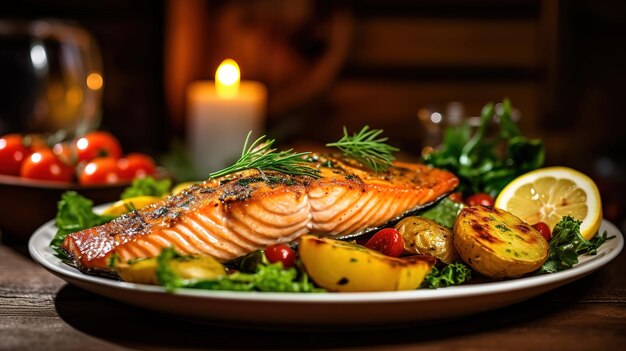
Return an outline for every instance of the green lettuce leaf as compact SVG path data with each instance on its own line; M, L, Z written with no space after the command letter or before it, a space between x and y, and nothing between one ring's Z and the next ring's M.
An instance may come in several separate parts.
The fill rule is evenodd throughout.
M440 201L435 205L427 210L419 214L419 216L429 219L433 220L441 225L449 228L453 227L457 217L460 212L464 206L462 203L458 203L453 201L446 197Z
M444 287L461 284L470 280L472 272L468 266L461 262L455 262L447 265L441 270L436 267L433 267L430 273L425 278L421 286L423 288L435 288Z
M281 263L266 264L264 263L259 264L255 273L242 273L238 272L213 280L185 280L178 276L169 266L169 262L174 259L180 258L173 248L163 249L158 258L157 275L159 282L170 290L178 288L187 288L213 290L250 291L277 292L323 292L324 290L316 287L309 279L307 275L304 271L293 268L284 269Z
M69 234L103 224L115 218L114 216L99 215L93 212L93 202L73 191L68 191L62 195L61 199L58 203L58 208L56 218L56 226L58 229L50 244L51 248L64 257L63 253L59 248L66 236Z

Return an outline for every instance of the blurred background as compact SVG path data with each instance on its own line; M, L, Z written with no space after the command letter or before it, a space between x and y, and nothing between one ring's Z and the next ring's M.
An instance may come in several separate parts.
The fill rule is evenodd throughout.
M187 88L192 81L214 79L216 69L224 58L233 58L240 66L242 79L262 82L268 90L263 130L284 146L315 145L338 139L343 125L354 131L366 124L384 129L387 136L408 155L418 155L424 146L437 144L442 125L478 115L484 103L510 97L524 134L545 139L548 165L568 165L591 175L601 188L605 207L605 217L624 226L626 175L626 129L624 85L626 78L626 51L621 33L626 23L626 4L620 1L458 0L421 1L381 0L349 1L280 0L257 1L169 0L154 1L90 0L27 0L1 5L0 21L55 19L83 29L98 46L93 64L104 84L96 85L94 123L118 136L124 149L147 153L159 159L170 152L174 142L185 142L188 119ZM16 70L0 67L0 96L4 96L3 106L14 106L0 111L0 135L25 129L14 116L16 99L24 98L17 83ZM0 28L0 48L11 44ZM443 116L442 123L433 123L432 113Z

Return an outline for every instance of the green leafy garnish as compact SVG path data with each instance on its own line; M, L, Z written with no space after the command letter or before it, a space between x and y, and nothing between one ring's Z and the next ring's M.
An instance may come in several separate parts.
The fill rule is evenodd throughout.
M599 247L605 242L613 237L608 238L606 230L602 235L598 234L594 236L591 240L586 240L581 234L580 229L581 221L576 220L569 216L566 216L561 219L554 228L550 242L548 259L536 273L538 274L553 273L573 267L578 261L578 257L584 254L595 255Z
M187 280L183 279L170 268L169 263L174 259L179 259L183 257L176 253L173 248L167 248L158 256L157 277L160 283L170 290L178 288L187 288L213 290L252 291L275 292L322 292L323 290L314 286L304 271L299 271L294 268L284 269L281 263L266 264L264 263L259 264L255 273L234 273L218 279L210 280Z
M346 156L354 159L360 162L376 172L381 172L385 171L391 166L394 159L393 153L400 150L387 144L388 137L379 138L379 135L384 131L379 129L370 129L367 125L357 133L350 136L346 128L343 129L344 135L339 141L326 144L326 146L335 147L342 151Z
M445 287L455 285L459 285L470 280L472 271L468 266L461 262L456 262L447 265L441 270L434 266L431 271L424 279L421 286L423 288L434 288Z
M58 209L56 217L56 223L57 231L49 246L62 256L63 254L59 248L66 236L69 234L103 224L115 218L114 216L99 215L93 212L93 202L73 191L68 191L63 194L61 199L58 203Z
M303 158L311 152L306 152L296 153L291 149L283 151L278 151L272 146L276 140L270 139L265 140L266 136L262 136L248 146L250 136L252 132L249 132L245 140L241 156L233 165L219 171L210 174L210 178L216 178L220 177L247 169L272 170L291 175L300 175L320 178L319 170L310 166Z
M433 220L441 225L449 228L453 227L457 217L461 210L463 209L464 205L460 203L453 201L446 197L440 201L435 205L427 210L419 214L420 217L422 217Z
M440 168L446 169L456 174L461 182L459 189L466 195L483 192L495 197L510 181L522 174L541 167L544 161L544 146L540 140L525 138L512 120L511 113L512 108L509 100L505 99L502 104L502 110L496 113L493 103L489 103L483 107L480 119L480 124L472 136L469 124L445 129L443 143L439 149L424 156L424 163ZM499 121L498 126L499 130L496 136L492 138L487 138L487 130L489 123L496 115Z
M160 197L165 195L169 193L171 185L171 180L169 179L157 180L152 177L148 176L147 177L134 179L130 187L126 188L121 195L121 199L125 199L140 196L151 196Z

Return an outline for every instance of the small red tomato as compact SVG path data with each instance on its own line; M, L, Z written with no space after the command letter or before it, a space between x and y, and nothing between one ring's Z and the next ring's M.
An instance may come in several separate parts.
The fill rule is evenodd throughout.
M24 161L30 154L30 150L24 145L22 136L17 134L11 134L0 137L0 174L4 174L18 176L20 173L21 166Z
M131 180L135 178L139 178L154 174L156 171L156 165L153 159L147 155L139 153L131 153L122 158L117 161L118 165L120 178L124 180Z
M21 165L20 175L25 178L51 181L66 182L71 182L74 174L74 169L70 166L64 163L49 149L42 149L31 154Z
M450 200L451 200L458 203L463 203L463 197L462 192L454 192L448 196Z
M119 171L117 165L117 160L111 157L95 158L85 165L79 176L79 183L83 185L106 184L116 183L120 181Z
M369 239L365 245L367 248L378 251L388 256L395 257L399 257L403 253L404 249L404 244L402 236L396 229L392 228L386 228L379 231L373 236Z
M79 162L84 161L90 161L98 157L112 157L117 159L122 156L122 149L118 140L114 136L109 133L101 131L96 131L89 133L75 141L74 144Z
M295 251L285 244L277 244L269 246L265 249L265 255L267 259L270 263L281 262L284 268L294 267L296 259L296 255Z
M479 205L493 207L495 202L493 197L485 193L477 193L468 197L466 201L466 204L470 206Z
M546 223L543 222L539 222L533 225L533 226L536 230L540 232L543 237L549 242L551 239L551 231L549 227Z

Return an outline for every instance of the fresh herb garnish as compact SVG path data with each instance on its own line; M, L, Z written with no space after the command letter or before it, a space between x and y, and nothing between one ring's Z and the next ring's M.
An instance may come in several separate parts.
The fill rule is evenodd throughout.
M597 253L597 249L605 242L613 237L608 238L606 230L602 235L598 234L594 236L591 240L586 240L581 234L580 229L581 221L576 220L569 216L565 216L558 222L553 231L553 236L550 242L548 259L536 273L538 274L553 273L573 267L578 261L578 256L585 254L594 255Z
M425 277L421 287L424 288L435 288L444 287L461 284L470 280L472 271L468 266L461 262L456 262L447 265L441 270L436 267L433 267L430 273Z
M480 119L480 124L473 136L467 123L459 127L450 128L446 129L441 147L423 157L425 163L440 168L446 169L456 174L461 182L459 189L466 195L483 192L495 197L511 180L522 174L541 167L544 161L544 145L539 139L528 139L521 135L520 130L512 120L511 104L509 100L505 99L502 104L502 109L496 113L493 103L489 103L483 108ZM494 115L498 118L499 133L493 138L487 138L487 128ZM502 145L505 152L500 152Z
M283 269L282 264L278 262L271 264L262 263L258 264L255 273L241 273L237 272L217 279L209 280L190 280L182 279L168 264L174 259L179 259L183 257L176 253L173 248L167 248L158 256L157 277L160 283L165 286L170 290L178 288L187 288L213 290L252 291L275 292L323 292L324 290L314 286L304 271L299 272L294 268Z
M446 197L440 201L432 207L425 211L419 214L419 216L425 218L430 219L436 222L445 227L452 228L455 222L458 215L465 206L461 203L455 202Z
M64 256L63 252L59 249L63 241L67 235L81 230L90 228L107 222L116 217L112 216L100 215L93 212L93 202L73 191L68 191L63 194L61 199L58 203L58 209L56 217L56 223L57 231L49 246L59 254Z
M151 196L160 197L165 195L169 193L171 185L171 180L169 179L157 180L152 177L148 176L147 177L139 178L134 179L130 187L126 188L121 195L121 199L124 199L141 196Z
M385 143L389 139L385 137L381 138L378 136L384 131L380 129L370 129L367 125L357 133L350 136L346 128L343 129L344 135L339 141L326 144L326 146L335 147L342 151L345 155L358 161L370 168L375 172L381 172L385 171L391 166L394 159L393 153L400 150Z
M247 169L272 170L291 175L300 175L320 178L319 170L310 166L304 158L309 152L294 153L292 149L282 151L278 151L272 147L275 141L274 139L265 139L266 137L262 136L248 146L250 136L252 132L249 132L245 140L241 156L233 165L219 171L210 174L210 178L216 178L220 177Z

